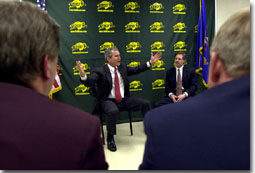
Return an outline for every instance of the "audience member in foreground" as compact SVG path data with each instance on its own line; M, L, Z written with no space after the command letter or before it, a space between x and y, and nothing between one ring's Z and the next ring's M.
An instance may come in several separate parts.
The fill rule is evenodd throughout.
M178 170L250 170L250 10L245 10L234 15L223 24L213 41L211 49L211 56L208 85L210 89L196 96L178 104L170 104L154 109L146 114L144 122L147 139L143 161L139 169Z
M87 169L107 169L108 165L105 160L104 152L100 135L100 123L97 118L70 106L55 101L49 100L48 95L53 83L57 68L58 54L60 50L60 27L49 15L34 4L28 2L10 1L0 1L0 104L0 170L64 170Z

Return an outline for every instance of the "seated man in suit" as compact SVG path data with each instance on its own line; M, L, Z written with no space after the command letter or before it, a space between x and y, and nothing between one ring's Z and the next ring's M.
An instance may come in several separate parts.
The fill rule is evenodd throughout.
M31 2L7 1L0 1L0 107L0 170L56 170L107 169L108 165L105 160L104 152L100 135L100 122L98 118L68 105L49 99L48 94L53 84L57 68L58 56L60 49L60 26L44 11Z
M250 35L250 9L240 12L234 15L223 24L214 39L211 48L211 58L209 72L208 85L209 89L196 96L178 104L172 104L163 106L152 110L146 114L144 122L147 138L143 161L139 169L174 170L250 170Z
M83 83L87 86L92 86L97 85L98 91L97 95L98 95L103 110L106 115L107 137L107 146L110 151L116 151L117 149L114 139L114 135L116 134L116 119L120 112L121 111L141 111L143 115L151 109L150 102L144 99L136 98L129 97L129 85L128 76L140 73L149 69L152 63L153 64L161 58L162 54L161 52L157 52L154 56L152 54L150 61L141 65L137 67L129 67L121 62L120 51L116 48L112 48L105 50L105 59L107 63L100 67L94 69L91 75L87 76L80 62L81 61L77 61L77 66L80 73L81 81Z
M185 99L191 96L194 96L197 90L197 76L194 69L190 67L184 65L184 64L186 60L186 54L183 52L177 52L175 56L175 67L170 68L166 73L166 77L165 81L166 81L165 87L165 91L166 95L164 98L159 101L155 103L154 107L158 107L164 105L164 104L180 102Z

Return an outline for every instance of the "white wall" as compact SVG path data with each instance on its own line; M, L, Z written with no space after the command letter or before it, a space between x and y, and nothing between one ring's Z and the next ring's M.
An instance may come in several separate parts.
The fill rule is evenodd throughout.
M215 26L215 33L217 32L220 27L231 15L240 10L244 8L250 7L250 0L215 0L216 7L215 18L216 19Z

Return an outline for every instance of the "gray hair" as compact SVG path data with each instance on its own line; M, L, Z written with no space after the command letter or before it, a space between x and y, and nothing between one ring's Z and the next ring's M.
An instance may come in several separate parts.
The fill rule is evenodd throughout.
M112 48L106 49L104 53L105 60L107 63L107 57L110 57L111 59L112 55L112 51L119 51L118 48L114 47Z
M221 60L223 60L226 70L229 76L234 78L238 78L250 74L250 9L246 9L235 14L226 21L221 27L214 39L211 47L211 51L216 52Z
M44 56L49 55L50 60L54 60L58 56L60 49L60 27L55 20L50 17L46 12L40 9L37 5L30 2L22 1L24 2L14 1L0 1L0 81L2 81L27 84L33 80L43 72L41 68Z

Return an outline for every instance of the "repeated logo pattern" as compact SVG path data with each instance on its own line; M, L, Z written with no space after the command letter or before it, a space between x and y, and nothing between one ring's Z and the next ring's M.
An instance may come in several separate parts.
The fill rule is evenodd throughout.
M153 82L152 83L152 89L155 90L160 89L164 89L165 88L164 84L165 86L165 80L163 79L157 79Z
M139 27L140 28L141 27L138 22L130 22L126 25L125 26L125 32L128 33L140 33Z
M70 32L73 33L86 33L87 32L86 28L88 27L85 22L79 21L78 21L74 22L74 23L70 25Z
M150 26L150 32L153 33L164 33L163 27L164 29L165 25L164 27L163 22L155 22L151 25Z
M112 2L110 1L103 1L97 4L97 11L100 12L114 12L113 7L114 9L114 6Z
M128 53L132 53L137 52L135 53L140 52L141 52L141 47L142 47L140 43L138 42L131 42L127 45L126 46L126 52Z
M82 84L78 85L75 89L74 87L75 95L89 95L90 94L89 89L91 88L84 85L85 84Z
M136 80L135 80L129 83L129 91L139 91L143 90L142 86L144 85L140 82L142 81Z
M186 14L186 9L187 9L185 5L186 4L176 4L173 8L173 14Z
M103 22L99 25L98 24L99 32L100 33L114 33L115 31L114 32L115 24L114 26L113 22L105 21Z
M72 54L87 54L88 52L89 51L85 51L90 47L85 43L83 42L80 42L76 43L76 44L72 46Z
M164 46L165 48L165 44L163 42L157 41L152 44L151 45L151 52L158 52L159 51L164 52L165 51Z
M101 44L99 48L100 49L100 53L104 53L104 50L115 47L115 46L113 42L106 42L102 44Z
M162 3L155 2L154 4L150 5L149 9L150 7L150 13L164 13L163 8L164 10L164 7Z
M157 62L152 65L152 70L165 70L165 66L164 68L165 65L165 62L162 60L158 60Z
M97 49L99 53L103 54L106 49L112 48L118 46L112 41L116 40L115 34L121 32L130 36L128 42L124 40L122 43L126 53L135 55L135 59L139 57L143 50L148 50L151 52L157 52L159 51L164 52L168 51L168 52L187 51L188 47L186 40L181 38L175 39L174 44L169 44L164 38L163 34L171 32L175 35L184 35L192 30L192 34L197 32L197 25L193 26L187 25L183 20L182 16L186 15L189 6L182 2L174 4L170 7L166 2L154 2L145 6L142 1L134 0L127 1L120 6L119 4L114 4L115 2L111 0L101 0L92 4L95 5L95 14L102 15L101 21L95 20L92 27L91 21L86 18L86 13L92 9L88 0L69 0L68 7L69 12L85 14L83 18L77 15L76 20L69 23L69 30L70 34L80 34L81 38L69 46L72 55L77 56L84 56L85 59L89 55L92 50ZM105 37L100 44L95 45L85 39L88 29L90 29L89 32L95 32L100 33L100 36ZM120 26L113 17L106 18L112 15L117 11L122 11L123 15L128 15L132 16L129 21ZM169 61L166 59L161 59L151 66L151 71L163 71L167 69L165 61ZM165 87L165 79L157 79L153 78L151 82L151 90L164 89ZM143 91L143 86L142 81L137 79L138 80L134 80L129 83L129 91ZM89 87L82 84L75 87L74 90L75 95L89 95ZM168 21L166 21L162 15L169 14L175 16L181 15L178 21L170 26ZM158 37L148 44L144 44L142 41L144 32L152 34L154 36ZM140 20L141 15L144 10L149 14L158 17L143 23ZM141 61L134 61L130 60L128 67L136 67L140 65ZM90 74L90 63L81 63L87 74ZM79 75L79 71L75 65L72 70L74 76Z
M85 8L87 4L85 4L83 0L74 0L68 4L69 6L69 11L75 11L84 12L87 10Z
M123 12L128 13L140 13L140 4L139 6L138 2L128 2L128 3L124 5L124 6L125 11Z
M126 66L131 67L136 67L140 65L140 62L134 61L131 62Z

